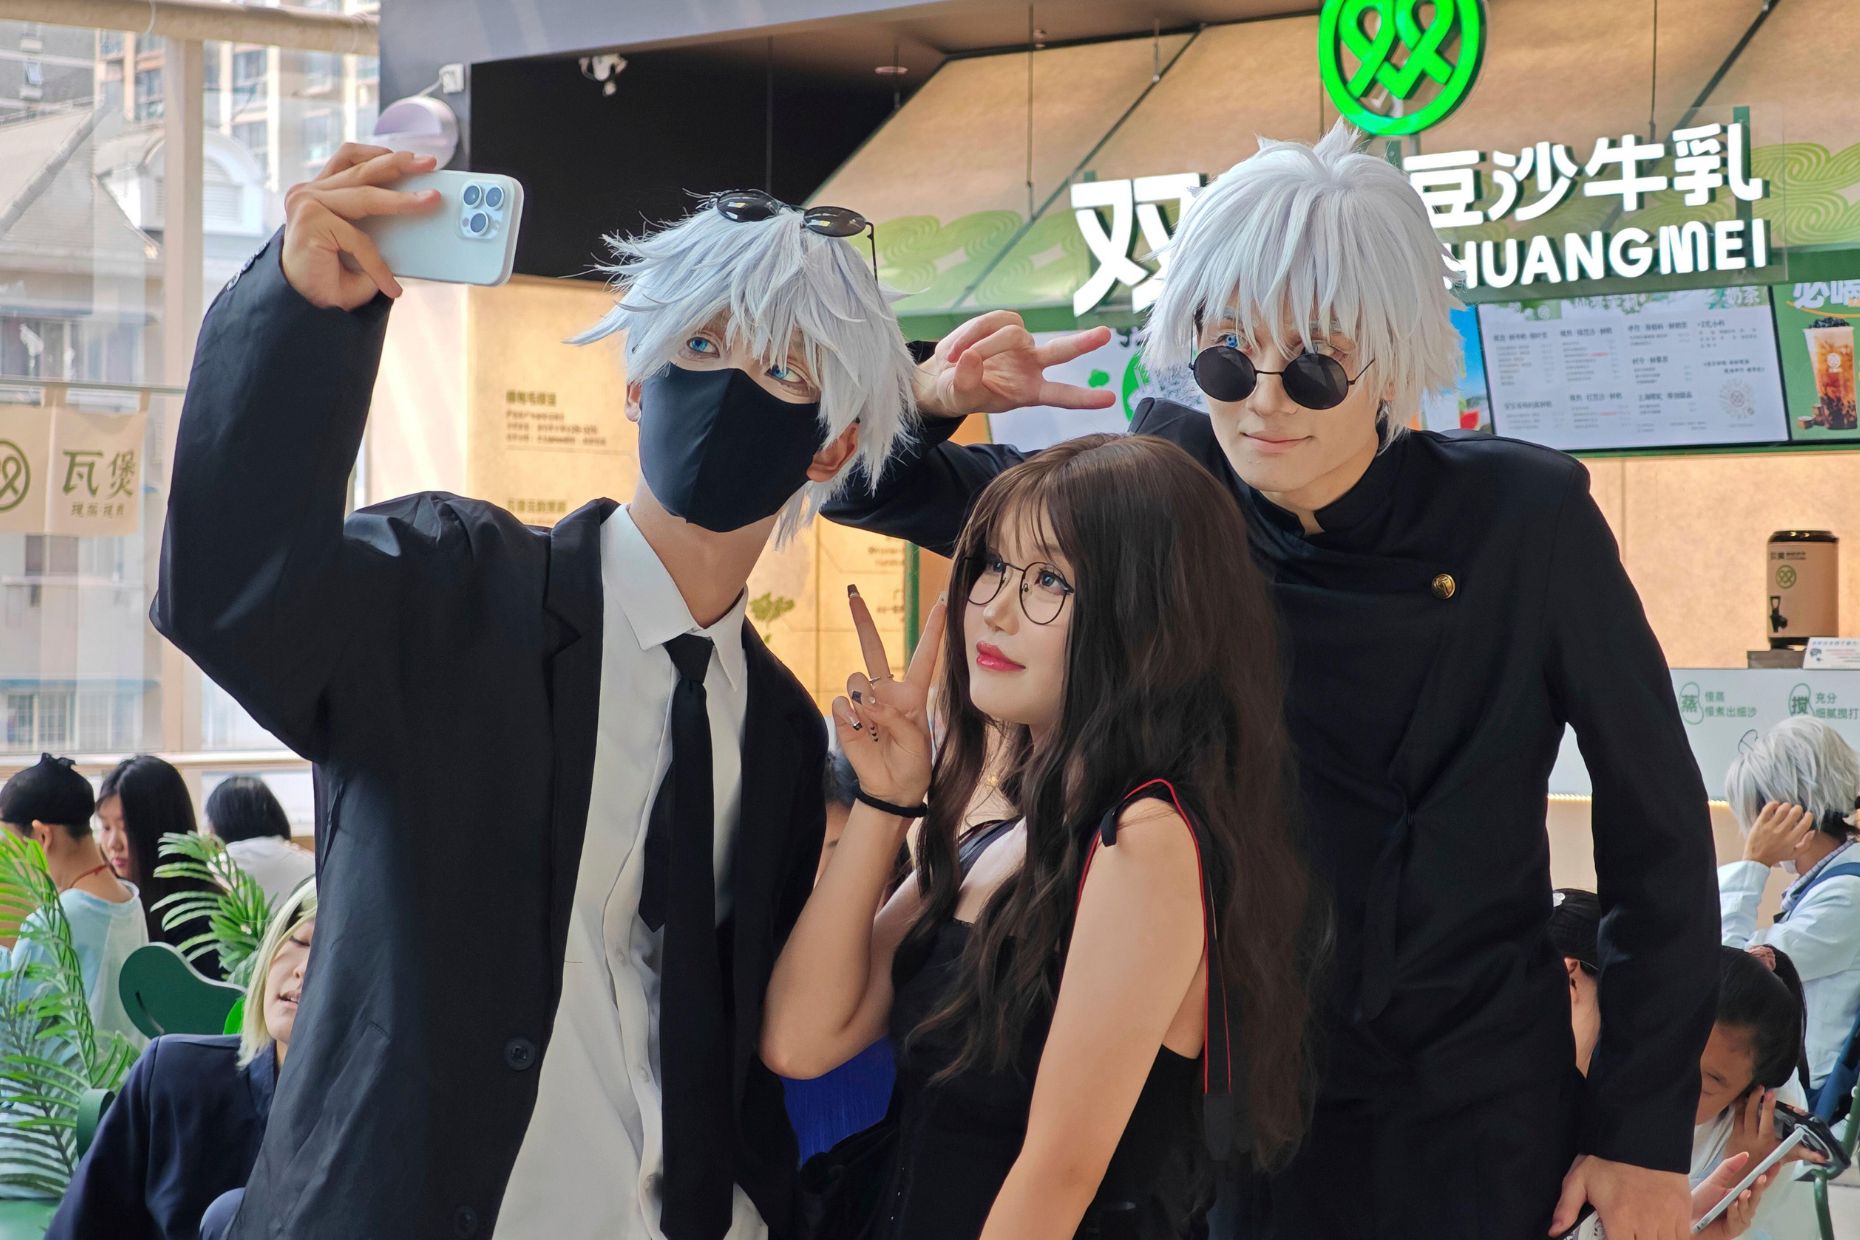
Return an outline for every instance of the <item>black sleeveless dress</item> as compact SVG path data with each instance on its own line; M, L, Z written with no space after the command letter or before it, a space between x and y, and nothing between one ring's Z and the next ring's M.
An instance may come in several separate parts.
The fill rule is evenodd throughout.
M1026 1136L1034 1081L1051 1019L1050 1009L1030 1022L1021 1052L1010 1071L971 1070L932 1085L930 1080L952 1062L958 1049L950 1035L920 1039L906 1050L904 1038L941 1002L965 947L970 925L953 919L940 926L922 960L906 964L894 998L891 1025L899 1066L893 1101L899 1132L876 1234L886 1240L975 1240ZM1078 1236L1082 1240L1201 1240L1207 1235L1206 1214L1213 1200L1214 1170L1202 1136L1200 1062L1161 1048ZM984 848L1009 824L993 824L972 838Z

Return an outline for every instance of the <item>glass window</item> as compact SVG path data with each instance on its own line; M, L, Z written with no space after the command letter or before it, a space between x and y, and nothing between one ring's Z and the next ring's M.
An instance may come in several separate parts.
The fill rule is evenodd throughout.
M25 536L25 575L29 577L43 577L55 575L75 576L79 570L79 539L75 537L30 534Z
M76 749L110 751L116 747L110 743L115 692L107 689L82 688L77 693Z
M4 726L4 736L0 737L8 750L19 752L29 752L36 743L36 710L37 694L32 692L10 692L6 695L4 715L0 720L0 726Z
M234 80L237 85L244 86L262 82L266 75L268 64L268 53L266 49L247 49L234 53Z
M268 122L261 119L255 121L237 122L232 127L233 137L250 151L261 163L265 162L268 152Z
M124 36L122 32L116 31L103 31L98 35L98 57L121 56L124 50Z
M42 690L38 695L38 730L37 745L47 752L59 753L71 748L71 730L74 694L69 690Z
M328 92L334 89L341 82L342 58L339 54L316 52L302 53L303 58L304 90L308 93Z
M304 119L304 160L307 166L315 168L326 162L339 143L341 128L339 115L329 112L319 112L306 115Z
M163 115L162 72L160 68L138 70L135 79L135 120L146 121L160 119Z

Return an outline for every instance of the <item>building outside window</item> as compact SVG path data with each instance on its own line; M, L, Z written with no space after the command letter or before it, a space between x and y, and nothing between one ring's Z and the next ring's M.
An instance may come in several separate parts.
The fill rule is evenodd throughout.
M232 127L232 136L243 145L262 163L268 159L268 122L263 119L253 121L237 122Z
M162 86L162 70L158 68L137 70L135 81L135 121L149 121L161 119L164 114Z
M334 152L340 141L341 124L339 115L331 112L315 112L305 116L303 125L304 161L311 168L320 168Z

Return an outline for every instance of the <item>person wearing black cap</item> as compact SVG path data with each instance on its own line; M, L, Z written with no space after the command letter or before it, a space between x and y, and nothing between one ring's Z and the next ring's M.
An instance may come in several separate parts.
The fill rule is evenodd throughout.
M1568 979L1572 1027L1575 1037L1577 1066L1586 1077L1601 1030L1598 980L1601 968L1598 935L1602 912L1599 899L1595 893L1575 888L1561 888L1554 891L1549 933L1556 950L1562 956Z
M44 852L49 876L61 894L59 899L82 972L88 1003L99 1034L116 1032L138 1048L147 1041L128 1018L116 982L126 956L149 941L138 888L115 877L90 831L95 804L90 782L75 770L70 759L44 755L37 764L14 775L0 790L0 822L15 833L38 843ZM19 970L32 963L52 963L48 954L24 932L0 967Z

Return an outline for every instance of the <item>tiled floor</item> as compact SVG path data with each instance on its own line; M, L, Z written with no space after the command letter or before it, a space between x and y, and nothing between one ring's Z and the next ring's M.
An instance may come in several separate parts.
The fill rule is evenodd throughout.
M1851 1173L1832 1185L1829 1199L1835 1235L1843 1240L1860 1240L1860 1180Z

